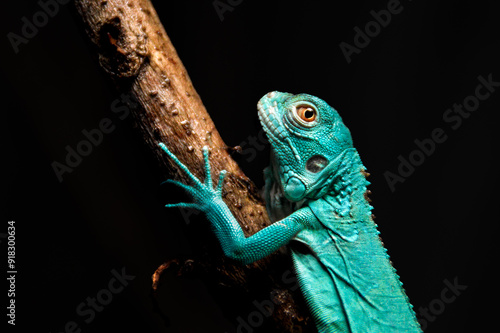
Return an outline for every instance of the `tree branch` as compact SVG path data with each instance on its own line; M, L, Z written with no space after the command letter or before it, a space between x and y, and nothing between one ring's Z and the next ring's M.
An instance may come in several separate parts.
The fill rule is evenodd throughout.
M117 86L119 91L130 94L140 105L132 110L147 147L156 156L161 170L168 171L181 181L188 182L187 178L165 155L158 146L158 142L164 142L168 147L194 174L203 179L202 146L207 145L211 147L211 164L214 182L218 179L219 172L223 169L228 171L224 188L224 199L247 236L270 224L264 204L260 198L254 185L243 173L227 151L227 147L217 131L157 15L150 1L142 0L75 0L76 8L88 37L95 48L100 65ZM211 276L208 280L214 283L223 283L230 288L244 290L248 299L269 300L276 302L272 318L278 330L285 332L304 331L307 323L302 306L293 299L300 299L297 291L291 292L286 288L289 281L283 281L283 270L290 266L290 262L279 254L245 267L234 265L230 260L223 258L220 251L212 250L204 266ZM221 306L243 316L247 314L245 306L235 309L239 302L228 295L222 302ZM206 240L214 242L214 237Z

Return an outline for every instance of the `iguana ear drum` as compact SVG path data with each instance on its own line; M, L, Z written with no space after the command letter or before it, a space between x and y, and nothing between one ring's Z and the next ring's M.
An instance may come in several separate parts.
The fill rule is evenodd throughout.
M311 172L313 173L317 173L322 170L327 166L328 162L328 161L324 156L318 155L313 155L306 163L306 169Z

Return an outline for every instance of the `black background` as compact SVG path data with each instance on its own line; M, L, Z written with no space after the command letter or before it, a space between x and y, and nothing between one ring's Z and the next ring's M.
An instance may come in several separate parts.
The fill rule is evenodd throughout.
M247 1L224 13L221 21L211 1L154 1L154 5L195 86L227 145L236 146L260 131L255 104L268 91L306 92L325 99L340 112L370 173L374 212L385 244L416 310L436 303L445 287L445 279L468 287L429 324L425 332L484 332L497 320L498 217L496 199L498 171L494 158L498 151L493 116L499 109L498 90L455 130L442 120L445 110L473 95L480 75L500 82L499 22L492 1L402 1L403 10L348 63L339 48L341 42L353 43L355 26L362 28L373 19L369 11L386 9L388 1L358 1L345 4L307 1ZM165 276L162 309L170 321L169 325L154 311L150 296L150 275L166 258L191 254L192 248L184 236L203 219L196 216L187 224L178 211L161 208L168 195L160 188L154 162L138 138L130 120L121 121L110 111L112 103L119 96L100 69L76 20L71 4L63 7L16 55L6 35L10 32L20 34L23 15L30 19L40 8L34 0L3 3L1 20L2 134L1 234L6 232L8 220L16 220L16 255L18 272L16 290L17 330L27 327L43 332L62 332L67 321L76 321L84 332L133 331L142 332L235 332L235 317L223 315L199 279L181 280L172 275ZM83 139L82 129L92 130L107 116L117 126L60 184L50 164L54 161L64 162L66 145L74 146ZM413 140L429 138L434 127L444 129L448 139L392 192L383 176L386 171L397 172L399 154L406 158L416 147ZM75 313L76 306L108 286L112 269L123 269L136 278L87 324ZM250 163L245 156L235 156L243 169L260 187L263 183L261 171L269 160L267 147ZM1 239L2 271L6 271L6 239ZM2 283L2 309L7 303L7 285Z

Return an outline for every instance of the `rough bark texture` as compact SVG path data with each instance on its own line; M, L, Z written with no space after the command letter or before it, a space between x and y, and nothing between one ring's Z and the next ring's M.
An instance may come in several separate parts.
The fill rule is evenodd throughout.
M229 171L224 187L224 199L248 236L270 224L265 207L253 184L242 172L228 153L227 148L216 129L162 25L150 1L116 0L76 0L75 5L87 35L95 48L100 66L116 84L119 91L130 94L140 106L132 109L146 145L157 158L161 170L169 171L173 177L187 183L187 177L167 159L158 146L158 142L164 142L173 153L199 177L203 179L201 148L205 145L211 146L211 166L215 182L221 169ZM220 287L214 287L222 307L228 311L228 318L232 319L239 315L245 318L253 307L251 300L271 300L276 303L271 319L278 331L289 332L303 331L308 327L298 291L289 291L286 287L291 287L289 274L285 280L282 272L289 272L290 262L281 254L276 254L266 259L245 267L240 266L221 256L220 250L212 244L201 265L208 281ZM247 305L239 299L242 295L249 300ZM210 237L206 241L214 243L216 238ZM225 292L220 292L221 288L227 288ZM299 299L299 306L294 299Z

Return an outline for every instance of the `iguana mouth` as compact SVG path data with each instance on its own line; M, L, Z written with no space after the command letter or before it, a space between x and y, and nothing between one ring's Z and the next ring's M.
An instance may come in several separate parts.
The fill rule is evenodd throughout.
M277 100L272 100L276 93L270 93L258 102L258 113L261 124L267 135L272 146L275 158L274 160L279 171L277 178L281 180L281 184L282 190L288 200L296 202L302 199L307 192L307 188L303 181L291 170L288 164L283 165L283 162L286 161L286 157L294 156L297 162L300 163L301 158L297 150L291 142L287 128L283 123L283 116L280 111Z
M287 146L291 151L296 160L300 163L301 158L297 150L293 145L288 135L288 132L281 119L280 114L278 111L278 103L274 100L264 100L264 98L258 102L258 115L263 128L267 134L273 146ZM272 98L274 92L266 95L267 98Z
M275 100L272 105L268 105L264 106L262 102L263 101L259 101L258 106L258 115L261 123L266 133L273 137L276 141L280 141L285 139L285 136L283 134L283 126L277 118L277 114L276 110L277 106L277 102Z

